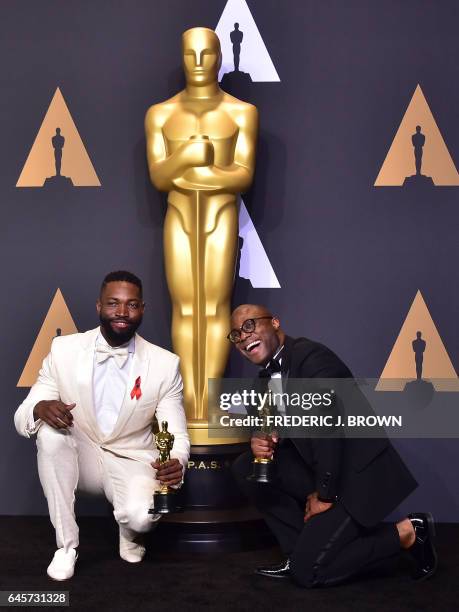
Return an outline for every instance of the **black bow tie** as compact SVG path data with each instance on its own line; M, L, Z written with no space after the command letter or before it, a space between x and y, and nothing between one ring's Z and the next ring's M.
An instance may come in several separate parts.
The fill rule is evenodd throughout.
M274 373L282 372L281 371L281 366L278 360L276 359L272 359L265 368L264 368L258 373L259 378L271 378Z

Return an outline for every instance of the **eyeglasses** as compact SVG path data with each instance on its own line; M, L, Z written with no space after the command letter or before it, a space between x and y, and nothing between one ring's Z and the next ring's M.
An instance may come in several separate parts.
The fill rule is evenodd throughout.
M267 319L273 319L273 315L264 316L252 318L245 320L242 324L239 329L232 329L226 338L235 344L239 343L241 340L241 330L245 333L250 333L255 331L256 325L256 320Z

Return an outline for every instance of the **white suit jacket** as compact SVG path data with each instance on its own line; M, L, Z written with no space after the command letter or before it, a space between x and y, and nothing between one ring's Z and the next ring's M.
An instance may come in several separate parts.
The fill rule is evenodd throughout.
M14 418L17 431L22 435L31 437L27 427L34 407L40 400L60 400L66 404L77 403L72 411L75 427L80 428L94 443L113 454L147 463L154 461L158 456L151 428L154 415L160 425L162 421L168 421L168 429L175 437L171 457L178 459L186 469L190 450L190 445L183 406L182 389L183 385L179 369L179 358L174 354L148 342L136 334L131 376L126 388L123 402L118 419L112 432L105 436L99 429L93 405L93 368L95 343L99 332L97 328L88 332L57 337L53 340L50 352L43 362L38 378L23 403L18 407ZM130 396L137 377L141 378L141 396L138 400ZM34 434L42 423L39 419Z

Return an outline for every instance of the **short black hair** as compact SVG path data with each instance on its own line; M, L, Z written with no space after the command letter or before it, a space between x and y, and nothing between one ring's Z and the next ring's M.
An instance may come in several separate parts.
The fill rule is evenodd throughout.
M128 282L138 287L140 295L140 297L143 297L143 293L142 282L137 276L132 273L128 271L123 270L119 270L108 273L103 280L101 286L100 292L101 294L108 283L113 282Z

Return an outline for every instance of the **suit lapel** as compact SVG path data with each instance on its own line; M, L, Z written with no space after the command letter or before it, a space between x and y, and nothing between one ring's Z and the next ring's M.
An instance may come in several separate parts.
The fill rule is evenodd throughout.
M282 356L281 370L282 384L283 390L285 393L288 377L289 377L292 355L293 342L293 338L285 335L284 344L284 348L281 354Z
M122 405L118 419L112 432L105 438L104 442L108 442L116 438L124 428L130 417L133 411L145 398L144 396L150 362L149 357L149 353L147 349L148 343L136 333L135 340L135 350L130 374L126 388ZM141 379L141 387L142 395L139 400L135 396L131 399L131 392L138 377Z
M86 422L91 430L95 432L98 438L102 438L102 434L99 429L95 415L93 395L93 378L94 356L94 349L97 336L99 332L99 328L83 333L81 350L78 357L77 376L77 381L80 403Z

